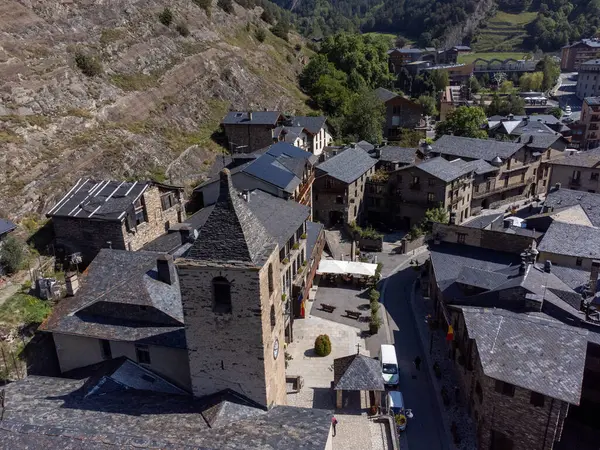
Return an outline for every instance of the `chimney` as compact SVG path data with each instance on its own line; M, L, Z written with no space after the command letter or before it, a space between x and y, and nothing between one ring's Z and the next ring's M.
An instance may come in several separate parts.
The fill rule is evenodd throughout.
M556 182L558 183L555 184L555 191L558 191L561 187L561 183Z
M253 115L252 111L250 109L248 112L248 121L252 121Z
M544 272L549 273L551 272L552 264L553 263L549 260L546 260L544 264Z
M79 287L78 276L77 272L73 272L66 275L65 280L67 295L68 296L74 296L78 290Z
M160 255L157 259L157 264L158 280L167 284L172 285L174 281L174 270L173 259L171 255Z
M534 139L534 136L532 135L530 135L528 140L528 144L529 144L533 143Z
M189 225L185 225L180 227L178 231L180 234L180 236L182 244L188 243L189 242L193 242L195 239L195 231L192 226Z
M592 296L596 294L599 274L600 270L600 260L593 260L592 262L590 276L590 286L591 294Z

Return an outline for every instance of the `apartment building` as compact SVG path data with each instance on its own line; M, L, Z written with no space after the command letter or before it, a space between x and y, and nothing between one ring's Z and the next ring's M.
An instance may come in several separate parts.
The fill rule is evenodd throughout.
M596 59L588 61L581 64L577 81L576 92L577 97L582 100L587 97L600 96L600 59Z
M589 97L584 99L582 107L579 123L586 128L585 129L580 147L583 150L594 149L600 146L600 97Z
M596 38L589 39L585 39L563 47L561 51L561 70L567 72L579 71L582 64L593 59L600 58L600 39Z

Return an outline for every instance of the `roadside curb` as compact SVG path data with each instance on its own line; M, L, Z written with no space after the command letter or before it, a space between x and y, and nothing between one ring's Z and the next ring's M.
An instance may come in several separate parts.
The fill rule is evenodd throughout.
M447 438L447 442L443 444L445 449L454 449L455 447L452 443L453 441L445 411L445 407L441 395L441 386L433 370L433 362L431 356L427 350L428 343L426 338L423 334L418 324L415 324L417 328L418 334L424 353L424 357L428 370L429 377L434 387L435 395L442 422L442 425ZM413 283L411 290L409 304L415 321L418 320L414 305L417 279Z

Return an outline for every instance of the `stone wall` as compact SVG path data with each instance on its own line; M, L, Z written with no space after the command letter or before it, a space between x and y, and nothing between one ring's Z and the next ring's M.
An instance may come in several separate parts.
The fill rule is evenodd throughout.
M520 254L531 245L535 241L530 237L510 234L499 231L488 230L437 223L434 223L432 235L434 239L444 242L455 243L462 243L473 246L498 251Z
M250 153L269 146L273 144L273 132L274 126L268 125L239 125L224 125L224 129L229 143L229 148L231 153ZM236 149L236 147L243 147L243 148Z
M192 389L195 396L209 395L228 387L264 405L286 404L283 303L281 297L279 254L276 249L262 269L238 267L232 265L210 266L197 261L183 259L176 261L181 287ZM232 314L221 314L213 312L213 295L212 280L216 277L225 277L231 284ZM268 268L271 263L273 274L273 292L269 293ZM279 356L274 360L273 349L276 338L279 345ZM270 318L272 305L276 323L272 328Z

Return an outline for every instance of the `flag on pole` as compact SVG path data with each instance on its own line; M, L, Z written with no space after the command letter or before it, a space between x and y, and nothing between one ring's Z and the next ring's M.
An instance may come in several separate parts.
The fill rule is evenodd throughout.
M453 341L454 337L454 331L452 325L449 325L448 328L446 339L448 342Z

